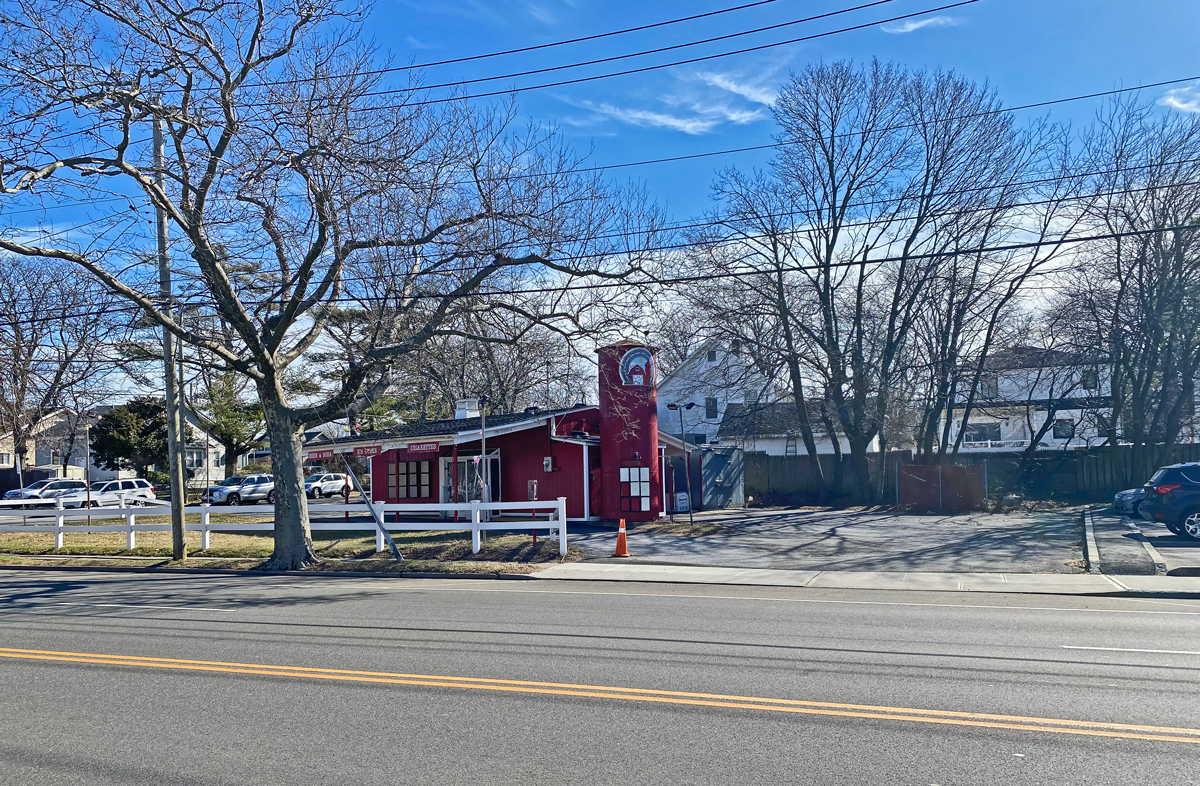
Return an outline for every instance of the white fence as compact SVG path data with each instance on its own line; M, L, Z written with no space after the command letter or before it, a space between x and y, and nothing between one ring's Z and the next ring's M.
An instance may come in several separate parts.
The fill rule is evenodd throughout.
M478 553L487 530L531 530L548 529L558 542L560 554L565 556L567 549L566 497L555 500L523 502L472 502L452 504L399 504L383 503L333 504L310 507L310 518L315 514L371 514L370 507L389 532L459 530L472 532L472 553ZM121 503L118 507L67 510L53 500L30 500L15 502L0 502L0 517L4 508L39 506L29 510L13 511L12 516L21 515L26 523L16 524L0 523L0 532L54 532L56 548L62 548L66 534L109 532L126 532L128 549L136 549L136 533L171 531L171 524L138 524L138 516L169 514L170 503L154 500L141 500L143 505ZM274 506L247 506L229 507L204 504L184 507L184 514L199 514L200 522L185 523L185 530L201 532L201 549L209 549L212 532L261 532L274 530L273 522L235 522L212 524L212 513L260 517L274 514ZM376 551L385 550L384 538L373 522L343 521L313 521L312 528L318 531L358 531L376 529ZM464 520L396 520L397 516L458 513ZM521 511L529 512L529 518L505 519L496 516ZM124 524L97 524L91 522L124 518ZM538 520L538 513L544 513L546 518Z

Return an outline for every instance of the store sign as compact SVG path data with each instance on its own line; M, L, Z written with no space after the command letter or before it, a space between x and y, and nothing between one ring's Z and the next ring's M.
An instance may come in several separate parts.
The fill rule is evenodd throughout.
M419 443L408 443L406 448L408 453L437 453L440 449L440 444L436 442L423 442Z
M377 446L362 446L354 448L354 457L369 457L381 454L381 446L375 445Z
M653 376L653 361L650 351L643 347L635 347L628 350L621 358L619 367L622 384L628 386L650 386L654 385Z
M335 454L333 449L321 450L311 451L307 453L308 460L313 460L332 459Z

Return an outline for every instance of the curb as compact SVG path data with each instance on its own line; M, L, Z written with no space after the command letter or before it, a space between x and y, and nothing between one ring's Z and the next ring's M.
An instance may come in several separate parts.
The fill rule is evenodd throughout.
M1091 510L1090 508L1081 513L1085 531L1085 560L1089 574L1103 575L1100 566L1099 551L1095 536Z
M265 577L309 578L318 579L324 577L355 578L398 578L445 579L530 580L535 577L531 574L478 573L399 572L357 571L291 571L275 572L213 568L175 568L120 566L0 565L0 570L68 572L103 572L132 573L145 575L168 576L176 574L225 575Z
M436 573L425 572L395 573L343 571L281 572L244 571L228 569L179 568L142 568L127 566L95 567L81 566L0 565L0 570L76 573L132 573L144 575L169 576L174 574L195 575L223 575L298 578L318 580L325 578L388 578L541 581L560 581L618 583L632 581L620 579L541 579L535 574L472 573L468 574ZM1047 591L1008 593L1027 595L1165 599L1200 600L1200 592L1164 590L1160 591L1120 589L1109 591L1085 592L1051 592ZM749 586L806 589L795 585L734 585L721 583L675 582L660 580L642 580L635 583L707 586ZM961 592L953 589L913 589L904 590L886 589L860 589L855 591L888 593L899 592ZM973 590L974 594L1005 594L1001 593L984 593Z

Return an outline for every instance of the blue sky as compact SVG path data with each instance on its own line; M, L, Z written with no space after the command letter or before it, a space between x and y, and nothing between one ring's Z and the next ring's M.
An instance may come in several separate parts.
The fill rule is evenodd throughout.
M992 83L1005 103L1013 105L1200 75L1200 3L1195 0L984 0L975 4L921 16L909 21L702 63L518 94L521 112L537 120L558 125L573 144L600 165L764 144L774 132L769 103L788 71L815 60L880 57L914 67L941 67ZM426 62L538 44L690 15L741 4L738 0L656 3L590 0L436 0L424 2L385 1L377 5L369 28L378 46L401 63ZM427 85L551 66L670 45L794 20L859 4L865 0L777 0L766 5L696 21L566 46L427 69ZM473 92L602 73L744 48L934 8L952 0L894 0L883 5L824 20L677 51L555 73L469 86ZM613 177L641 179L677 219L706 210L714 171L723 166L751 167L766 162L767 153L747 153L614 170ZM1052 117L1083 125L1102 103L1099 99L1054 107ZM1200 111L1200 83L1191 82L1173 95L1176 111ZM1165 87L1146 92L1154 100L1167 99Z

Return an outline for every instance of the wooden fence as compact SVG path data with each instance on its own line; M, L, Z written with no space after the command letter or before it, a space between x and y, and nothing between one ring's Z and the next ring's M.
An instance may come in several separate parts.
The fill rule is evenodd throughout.
M1151 462L1148 458L1135 468L1132 447L1127 445L1097 448L1084 451L1040 451L1030 458L1020 453L980 453L962 454L948 464L979 465L985 468L987 498L997 498L1013 492L1030 499L1107 502L1118 491L1143 484L1160 465L1200 460L1200 444L1175 445L1161 462ZM765 502L801 502L818 498L818 487L808 456L776 456L747 452L744 458L746 496ZM892 502L897 499L897 468L917 463L911 451L890 451L886 456L882 501ZM842 496L861 500L862 494L848 458L844 458ZM834 456L821 456L825 478L833 479ZM877 480L881 458L874 454L870 459L872 475Z

